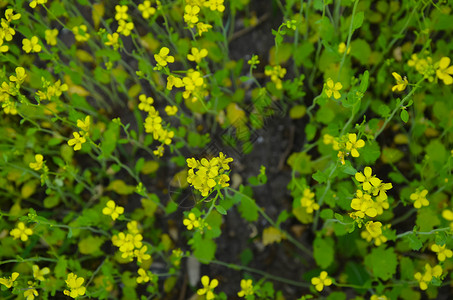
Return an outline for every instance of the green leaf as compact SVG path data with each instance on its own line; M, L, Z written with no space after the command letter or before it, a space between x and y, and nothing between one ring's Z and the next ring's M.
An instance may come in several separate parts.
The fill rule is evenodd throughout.
M422 248L423 244L417 236L413 233L411 234L406 236L410 246L412 250L418 251L418 250Z
M442 231L443 232L437 232L435 238L435 243L440 246L444 246L446 244L447 240L449 237L447 233Z
M64 256L61 256L59 257L54 270L55 276L58 278L65 278L66 280L66 271L68 263Z
M259 215L258 213L258 209L257 205L253 199L251 198L241 196L240 203L238 207L238 211L240 212L242 217L246 220L250 222L256 221L257 220Z
M400 260L399 266L400 268L401 279L404 280L413 280L415 271L414 270L414 265L412 261L413 260L408 257L404 257L404 255Z
M365 40L359 39L355 39L355 40L351 42L351 55L360 61L360 63L364 65L368 64L369 59L371 54L371 49L369 45Z
M102 237L94 236L87 236L89 237L83 239L79 241L78 245L80 253L83 254L87 255L98 256L102 255L102 251L100 249L101 245L104 243L104 239Z
M363 23L364 17L364 12L362 11L360 12L359 12L354 16L353 25L353 31L361 27Z
M406 123L408 122L409 118L409 113L406 111L408 110L402 109L400 115L402 121Z
M380 156L381 155L379 146L377 142L373 141L372 142L368 142L364 147L359 150L360 155L363 159L367 165L369 165L374 164L374 163Z
M440 225L440 221L436 212L428 208L418 209L416 224L421 232L427 232L433 230L435 226L436 226ZM429 193L427 199L429 200Z
M387 280L391 278L396 273L397 261L397 257L392 247L385 249L385 245L378 248L373 248L370 254L366 255L364 262L367 267L372 270L373 274L377 277L383 280Z
M335 213L334 215L335 219L339 220L341 223L344 219L344 218L341 214Z
M368 87L369 77L369 73L367 69L363 74L361 80L360 87L359 85L359 90L361 93L365 93Z
M363 286L363 290L361 289L358 291L362 291L371 288L370 276L369 275L365 268L360 264L350 261L346 262L345 271L348 279L348 283L353 284L359 286Z
M119 134L119 126L116 122L111 122L109 125L108 130L104 131L103 139L101 144L102 156L105 158L109 157L113 152L115 150L117 141Z
M320 213L320 217L323 219L332 219L333 217L333 210L329 209L322 209Z
M312 178L317 181L317 182L321 184L327 181L328 177L328 175L323 172L319 170L314 174L313 173Z
M226 212L225 208L220 205L216 205L215 207L218 212L223 215L226 215L227 214L227 210Z
M193 245L192 245L194 249L193 255L202 263L207 264L213 259L214 259L215 254L217 245L216 244L212 239L204 238L201 235L195 234L193 240Z
M323 269L325 269L330 266L334 259L334 242L332 238L328 237L327 236L324 240L322 237L316 237L314 241L313 248L313 255L317 265Z

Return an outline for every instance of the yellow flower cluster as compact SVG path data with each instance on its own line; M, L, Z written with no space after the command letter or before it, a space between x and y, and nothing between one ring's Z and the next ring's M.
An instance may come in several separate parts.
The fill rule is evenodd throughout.
M116 31L117 33L122 35L125 36L129 36L134 28L135 28L135 26L130 17L128 13L128 7L125 5L116 5L115 8L115 19L118 23L118 27ZM113 41L116 39L116 38L117 37L112 35Z
M19 277L19 273L17 272L13 272L11 276L8 278L2 277L4 278L0 278L0 284L4 285L5 287L9 289L10 288L13 286L15 280Z
M428 287L428 285L434 277L439 277L441 276L443 271L441 266L439 265L434 266L436 267L432 267L428 264L426 264L425 267L425 273L421 275L421 271L414 274L414 278L419 282L420 289L425 291Z
M0 87L0 103L3 109L6 114L17 115L17 105L10 96L15 96L17 95L22 84L27 76L25 69L22 67L15 67L15 75L9 75L9 81L3 81ZM1 33L1 28L0 31Z
M10 27L10 23L13 21L20 19L21 15L22 14L14 14L13 9L10 8L5 10L5 19L1 18L0 37L0 53L3 53L8 51L9 50L9 46L4 44L5 41L11 41L14 35L15 35L15 31L14 29Z
M139 268L137 272L139 276L136 278L136 282L140 284L150 282L148 281L153 281L156 277L156 275L152 274L152 272L151 271L147 271L142 268Z
M374 239L374 245L379 246L384 243L387 242L388 239L383 235L382 230L382 224L383 223L379 222L368 221L365 225L366 230L362 231L360 236L368 242L370 242ZM385 226L386 230L390 228L390 224L389 224Z
M195 102L208 96L209 94L203 77L200 71L196 71L190 68L187 72L186 76L182 78L182 79L173 75L169 75L167 78L167 84L166 88L169 90L173 90L173 87L179 88L184 87L185 91L183 93L183 99L191 99L192 102Z
M301 205L301 206L305 208L307 213L312 214L314 210L318 210L320 208L319 204L315 202L314 198L315 194L314 193L309 190L311 189L305 188L304 191L300 201Z
M112 237L112 243L117 247L121 253L121 257L130 261L136 258L139 263L150 259L152 257L150 255L145 253L148 251L148 247L142 243L143 237L140 233L139 226L137 221L132 221L127 224L128 230L127 232L121 232L117 234Z
M138 107L139 109L148 113L148 115L145 120L144 126L147 133L153 133L153 138L161 143L153 153L157 156L163 156L164 152L164 145L170 145L175 134L173 131L166 129L162 126L163 121L158 112L153 105L154 101L152 97L147 97L143 94L139 96L140 103Z
M323 144L332 144L333 149L338 152L337 156L342 164L345 165L345 157L350 155L353 157L359 157L360 155L358 149L362 148L366 145L363 139L357 139L357 135L354 133L352 134L347 134L337 138L325 133L323 137Z
M438 61L435 64L430 56L422 57L424 55L418 54L412 54L411 58L408 62L408 65L413 68L419 73L421 74L431 82L435 81L435 78L442 80L444 84L449 85L453 84L453 66L450 65L451 61L450 57L443 57Z
M223 13L225 9L224 0L187 0L184 9L184 14L183 18L189 28L193 28L196 26L198 31L199 37L205 32L212 28L212 25L200 22L200 13L202 12L202 8L204 7L208 8L212 11L217 11Z
M281 80L286 74L287 70L279 65L271 67L272 66L266 66L265 71L265 75L270 77L272 82L274 83L277 89L281 90L282 88L282 80Z
M63 92L67 91L69 87L66 83L61 84L61 80L57 80L56 82L52 84L51 82L46 80L45 78L41 78L42 84L42 90L37 91L36 94L39 97L40 101L45 100L52 100L53 98L57 98L61 96Z
M356 190L356 197L351 200L351 207L356 211L349 215L354 219L358 218L362 219L366 216L374 218L375 216L383 214L384 209L389 209L388 197L386 191L393 187L391 183L385 183L374 175L373 176L371 167L365 167L363 173L358 171L355 175L355 178L361 185L362 190ZM376 198L373 200L372 196Z
M77 298L78 296L82 296L86 293L86 289L83 285L84 279L83 277L79 277L75 274L73 273L69 273L65 281L69 289L70 290L64 289L64 294L73 298Z
M219 157L215 157L209 160L205 158L201 159L201 161L191 158L187 159L187 164L189 168L187 182L193 186L196 190L200 191L203 197L206 197L212 190L216 186L225 187L229 186L229 182L230 178L225 172L230 169L228 164L234 160L232 158L228 158L220 151Z
M84 121L80 120L77 121L77 126L82 130L78 132L73 132L73 134L74 138L68 140L68 145L74 147L74 151L76 151L80 150L82 146L86 141L86 139L89 135L90 126L91 122L90 116L86 116L85 120Z
M190 212L187 217L183 220L183 224L187 227L188 230L196 229L202 233L203 233L205 229L211 229L211 227L203 218L199 217L198 217L192 212Z

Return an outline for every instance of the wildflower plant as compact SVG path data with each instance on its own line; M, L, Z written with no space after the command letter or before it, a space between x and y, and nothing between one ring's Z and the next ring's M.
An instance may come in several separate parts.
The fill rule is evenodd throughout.
M379 299L434 298L447 293L452 284L453 234L453 128L452 6L446 1L308 1L192 0L88 1L8 0L0 2L0 190L2 202L0 213L0 298L47 299L58 298L127 299L228 299L236 297L247 299Z

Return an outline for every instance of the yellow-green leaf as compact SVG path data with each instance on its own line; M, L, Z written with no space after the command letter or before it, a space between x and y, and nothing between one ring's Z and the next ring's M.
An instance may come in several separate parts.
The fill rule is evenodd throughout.
M78 244L79 250L81 254L90 255L101 255L102 253L100 249L100 246L104 243L104 239L102 237L96 236L88 236L88 237L81 240Z
M131 194L135 192L135 186L129 185L127 185L124 181L120 180L115 180L113 181L112 181L106 189L106 190L115 192L118 194L123 195L127 195Z
M269 228L265 228L263 231L262 241L264 246L274 243L280 243L281 240L285 238L285 235L278 229L274 227L267 227Z
M290 110L289 114L291 119L299 119L303 117L305 115L306 111L306 107L303 105L297 105L293 107Z

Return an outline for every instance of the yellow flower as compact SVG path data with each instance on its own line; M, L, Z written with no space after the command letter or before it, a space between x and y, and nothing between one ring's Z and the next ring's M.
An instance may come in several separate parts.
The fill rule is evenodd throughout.
M127 10L128 12L128 7L125 5L116 5L115 8L116 11L115 18L117 21L122 20L127 20L129 16L128 17Z
M184 85L182 79L178 77L172 76L174 75L169 75L167 78L167 83L166 87L168 90L172 90L173 86L175 86L177 88L183 87Z
M0 53L4 53L8 51L9 50L9 46L7 45L3 45L3 41L4 43L3 39L0 39Z
M451 61L449 57L442 57L438 64L438 67L436 71L436 74L439 79L443 80L444 84L449 85L453 84L453 77L450 75L453 75L453 65L449 66Z
M113 47L114 50L117 50L119 47L120 46L119 41L119 34L116 32L112 33L114 34L107 34L107 41L104 43L105 45Z
M50 273L50 271L48 267L46 267L42 269L40 269L38 265L34 265L32 266L33 272L33 277L38 280L40 281L44 281L45 280L44 275L46 275Z
M140 276L136 278L137 283L139 283L139 284L148 282L150 279L147 272L142 268L139 268L138 273Z
M77 277L74 273L70 273L65 281L67 285L70 290L64 290L64 294L73 298L77 298L78 296L82 296L86 293L86 288L82 286L84 279L83 277Z
M326 95L330 98L333 94L333 96L335 99L339 99L341 96L340 92L339 92L342 88L343 87L341 83L340 82L334 83L332 79L330 78L327 79L325 91Z
M241 290L242 291L238 292L238 296L241 297L250 296L254 294L253 285L252 286L252 281L251 279L245 280L247 279L242 279L240 283L241 289Z
M24 39L22 40L23 46L22 48L26 53L35 52L37 53L41 51L42 48L40 44L39 46L39 41L37 36L33 36L30 40L26 39Z
M319 277L315 277L311 279L312 286L313 284L318 292L320 292L323 290L324 286L330 286L332 283L332 281L329 277L328 279L328 274L326 271L322 271Z
M125 36L129 36L134 28L135 27L133 22L127 22L124 20L120 20L119 19L118 24L117 32Z
M198 228L200 224L198 219L193 212L189 213L188 218L187 218L183 220L183 224L187 227L188 230L192 230L194 228Z
M376 295L372 295L370 299L371 300L388 300L388 298L384 295L378 295L374 294Z
M215 11L216 10L220 12L222 12L225 10L225 6L223 4L224 0L207 0L204 4L205 7L209 7L211 11Z
M139 100L140 102L138 106L139 110L146 111L144 112L149 112L156 109L151 105L154 103L154 99L152 97L148 97L144 94L142 94L139 96Z
M23 294L26 300L33 300L36 298L34 297L39 295L37 291L34 287L30 286L25 290ZM31 283L30 280L29 283Z
M88 132L90 128L90 123L91 123L89 114L85 119L84 121L80 120L77 120L77 126L81 129L86 132Z
M425 270L426 270L424 274L422 274L418 272L414 274L414 278L418 281L419 281L419 285L421 290L426 290L433 277L438 277L442 275L442 267L439 265L437 265L433 268L428 264L425 265Z
M119 216L120 215L124 213L124 207L118 206L116 204L113 200L110 200L106 203L106 207L103 208L102 213L105 215L110 215L113 220L116 220Z
M207 32L212 28L212 25L203 23L202 22L198 22L196 25L197 27L199 37L200 36L202 36L202 33Z
M339 44L338 48L338 52L341 54L343 54L345 52L346 48L346 44L343 42ZM351 49L351 47L350 45L347 51L347 54L349 54Z
M7 287L7 288L11 288L12 287L14 282L17 278L19 275L19 273L14 271L10 277L11 278L0 278L0 284L1 284Z
M426 196L428 192L429 191L425 189L421 191L421 192L417 190L416 192L411 194L410 197L411 200L414 201L414 207L418 209L422 207L423 206L427 206L429 205L429 201L426 198Z
M355 157L359 157L359 152L356 150L365 146L365 142L361 139L357 140L357 135L355 134L349 134L348 137L349 141L346 144L346 149L350 151L352 156Z
M165 47L162 47L159 52L159 53L154 55L154 57L157 63L157 66L156 66L158 70L162 68L163 67L167 66L168 63L172 63L175 61L173 56L170 56L168 55L170 51L169 48Z
M381 180L372 175L372 171L371 167L365 167L364 169L364 173L358 172L355 175L355 179L360 182L362 182L362 187L364 191L367 191L371 190L372 186L376 187L380 185L381 184Z
M165 109L165 113L166 111L167 115L172 116L176 114L178 110L177 106L166 106Z
M188 25L191 28L193 28L195 24L199 21L198 15L200 11L200 7L198 6L186 5L184 11L184 20Z
M437 253L438 260L442 262L443 260L444 262L446 258L449 258L453 256L453 254L452 250L448 249L446 249L446 245L440 246L436 244L431 245L431 249L432 251Z
M75 36L76 41L83 42L87 41L90 37L90 34L87 33L87 26L85 25L79 25L81 26L76 26L72 28L72 31Z
M380 236L381 234L382 236L382 224L383 223L379 222L368 221L366 224L366 229L371 236L371 237L375 238Z
M207 300L211 300L215 298L215 295L213 291L218 285L218 283L219 283L217 279L212 279L214 280L210 281L209 277L205 275L201 278L201 282L203 286L203 288L197 290L197 294L201 296L206 294L206 298Z
M9 78L10 81L15 82L20 85L21 84L22 84L25 79L27 75L26 76L25 69L22 67L18 67L15 69L16 75L17 76L11 75Z
M151 2L152 1L146 0L142 3L144 4L139 4L138 7L139 11L141 11L144 19L148 19L151 16L155 14L156 10L154 7L151 7Z
M374 208L374 203L371 197L371 195L364 193L360 190L357 190L356 194L356 198L352 199L351 204L351 208L352 208L363 213L364 214L358 214L359 217L363 218L365 214L369 216L370 217L374 217L377 215L377 211L375 207Z
M68 143L69 146L74 146L74 151L77 151L81 149L82 145L82 144L86 142L86 138L83 136L82 136L77 132L73 132L74 138L69 140Z
M404 77L404 80L398 73L394 72L392 74L395 79L397 83L396 85L392 87L392 91L400 91L400 92L405 90L408 84L408 81L406 77Z
M137 261L140 263L142 263L142 262L150 259L152 255L146 254L146 252L148 249L146 245L143 245L141 249L135 249L134 252L134 256L137 257Z
M37 171L38 171L42 168L44 163L43 160L43 156L40 154L36 154L35 157L35 162L33 162L29 163L29 167Z
M270 76L272 83L273 81L277 89L282 89L282 80L281 80L286 74L287 70L279 65L272 67L266 67L265 70L265 74L266 76Z
M37 5L38 4L42 5L48 2L46 1L48 0L34 0L32 1L31 1L29 5L31 8L35 8Z
M28 240L28 236L32 235L33 233L32 229L26 227L24 223L23 222L19 222L17 225L17 227L12 230L11 229L10 236L11 234L14 238L15 239L19 239L19 237L22 241L26 241Z
M204 49L191 48L191 54L188 54L187 57L189 61L193 61L197 63L197 64L201 62L202 59L208 55L208 51L207 50L203 48Z
M45 39L47 44L53 46L57 44L57 39L58 33L59 33L57 29L51 29L53 30L48 29L46 30L45 31Z
M13 20L17 20L21 18L21 14L20 13L16 14L15 15L13 9L9 8L10 9L6 9L5 13L5 17L7 21L8 22L12 22Z

